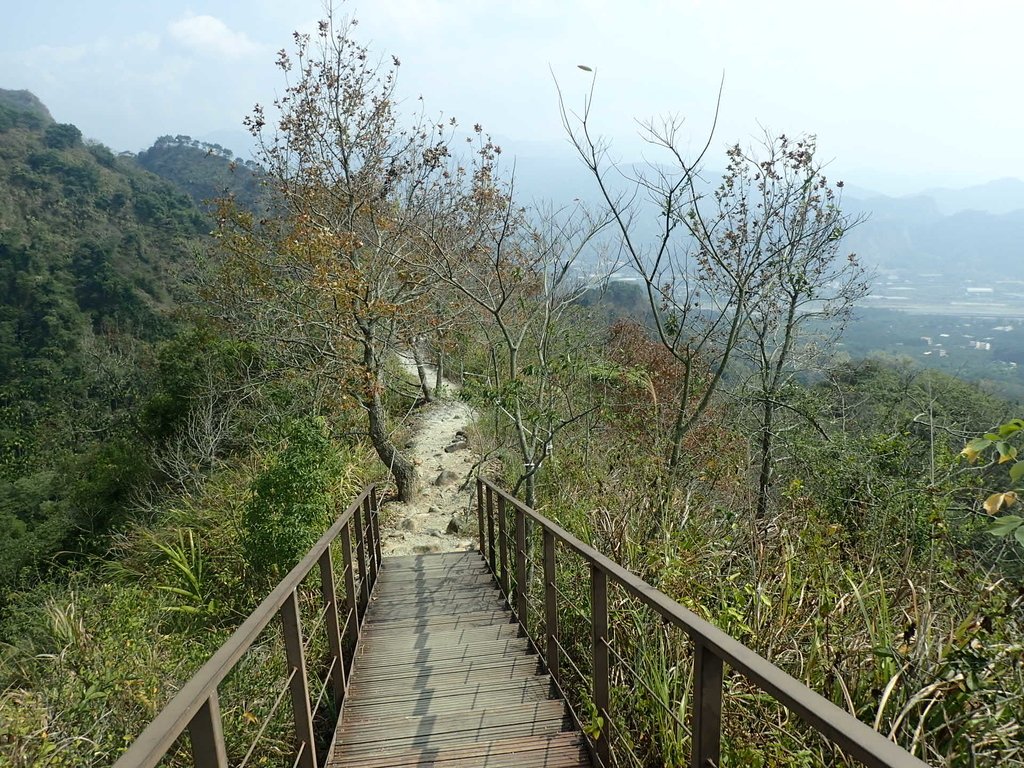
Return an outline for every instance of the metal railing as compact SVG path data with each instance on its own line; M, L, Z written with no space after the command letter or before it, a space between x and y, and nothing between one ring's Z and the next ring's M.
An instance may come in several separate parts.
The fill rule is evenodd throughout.
M318 768L314 721L328 691L335 711L339 711L345 697L352 659L351 650L358 644L362 620L381 565L380 531L376 485L367 486L303 558L154 719L115 764L115 768L154 768L165 756L187 729L191 744L192 762L196 768L227 768L228 762L218 688L276 616L281 619L287 678L263 724L240 762L244 766L255 752L269 722L288 693L291 701L295 767ZM304 635L300 615L300 586L318 565L322 607L309 630ZM314 632L326 628L328 655L325 664L317 696L311 696L307 652ZM343 562L344 614L340 613L331 547L339 538Z
M689 723L681 707L670 708L648 688L650 698L666 710L673 728L689 737L691 768L713 768L721 762L724 664L740 674L752 685L798 717L836 749L871 768L928 768L926 764L705 620L618 565L486 479L477 478L479 548L521 626L541 654L557 688L572 702L566 672L571 672L590 689L582 692L590 709L586 715L571 707L574 718L588 736L592 755L602 767L617 764L609 736L616 721L612 694L616 686L648 686L641 678L625 682L627 672L640 677L614 645L609 617L609 586L662 620L650 622L651 639L662 630L658 623L683 631L692 645L692 667L689 688ZM566 550L577 559L577 566L589 572L589 613L580 608L559 586L557 567L559 550ZM579 634L567 639L559 620L571 610L590 625L590 637L583 639L587 657L574 659L569 648L581 646ZM531 604L531 588L544 597L542 609ZM532 550L542 550L542 563L538 569ZM625 742L623 754L630 750Z

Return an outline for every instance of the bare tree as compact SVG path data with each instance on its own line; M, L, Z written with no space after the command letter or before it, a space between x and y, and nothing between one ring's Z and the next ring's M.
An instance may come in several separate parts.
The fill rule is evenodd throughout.
M820 340L837 338L855 301L866 294L868 283L856 257L840 255L841 236L860 221L843 214L839 207L841 183L830 187L815 154L815 137L765 136L760 157L733 146L728 151L727 171L715 191L703 178L701 165L709 149L714 127L692 161L681 152L681 119L642 123L642 136L659 158L637 169L611 162L607 143L592 133L593 82L579 114L569 109L559 94L563 124L574 146L594 178L616 226L625 258L643 281L657 339L682 366L668 460L673 471L681 462L683 441L722 387L724 375L741 356L750 367L758 421L758 515L765 515L769 499L778 411L787 405L779 399L801 362L810 360L810 348L800 331L814 322Z
M640 167L625 166L610 160L608 142L595 135L591 117L594 81L579 113L568 108L560 92L562 122L578 154L594 178L617 233L623 258L642 281L653 322L654 335L681 366L682 374L677 389L674 421L669 440L668 464L673 473L681 465L683 441L709 407L741 339L749 305L768 276L770 257L753 242L739 240L728 226L728 219L710 221L701 210L707 186L701 175L701 164L709 149L713 130L694 158L688 160L681 149L682 119L674 118L641 124L641 135L658 158Z
M364 410L369 437L381 461L393 473L401 499L409 501L415 489L415 469L392 441L383 399L388 361L402 341L418 336L432 284L410 267L409 254L420 249L424 217L445 215L491 159L492 146L486 141L467 168L454 162L450 148L455 121L428 120L420 115L404 123L397 111L394 92L398 58L384 66L352 37L354 21L338 26L329 16L314 36L295 34L295 53L280 52L277 62L289 84L274 104L277 114L270 128L264 109L258 105L246 122L259 144L259 154L275 201L270 215L260 220L227 204L220 209L220 302L243 335L253 336L277 350L282 363L316 370L334 379L341 391Z
M496 434L507 434L521 465L514 491L523 493L528 506L536 503L535 476L553 450L553 443L560 432L592 411L592 405L581 401L572 381L587 362L566 320L579 296L593 284L578 267L585 252L596 256L595 236L609 223L595 218L581 206L565 210L528 211L515 207L512 182L505 188L489 179L491 186L480 184L460 227L430 228L423 233L429 245L418 265L463 299L487 345L490 367L486 389L493 408Z
M868 292L867 274L854 255L842 251L842 238L862 220L845 214L840 210L842 182L830 185L817 158L815 136L791 137L766 135L754 152L735 145L728 150L728 165L723 181L714 195L714 211L704 214L710 231L721 230L739 248L756 249L766 257L766 274L743 308L743 332L737 350L752 369L744 393L753 400L757 422L758 485L757 516L768 514L780 412L786 409L816 424L812 414L804 413L787 402L784 395L797 373L815 367L821 360L821 352L840 337L855 302Z

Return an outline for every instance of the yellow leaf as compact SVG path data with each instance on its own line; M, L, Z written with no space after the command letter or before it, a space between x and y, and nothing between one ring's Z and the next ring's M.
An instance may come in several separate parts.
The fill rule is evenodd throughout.
M1015 503L1017 496L1013 491L1002 493L996 493L989 496L983 503L983 507L989 515L995 515L998 511L1004 507L1008 507Z
M974 449L968 444L960 453L960 455L966 458L969 463L973 463L977 458L980 454L980 452Z

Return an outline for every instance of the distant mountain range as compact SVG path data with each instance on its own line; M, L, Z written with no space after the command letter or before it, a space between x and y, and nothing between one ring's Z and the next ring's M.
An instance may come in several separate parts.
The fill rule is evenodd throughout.
M1024 181L1014 178L1003 178L982 184L959 189L936 188L924 191L920 195L932 199L943 214L953 214L963 211L981 211L996 214L1009 213L1024 210Z
M844 211L867 217L863 223L849 232L846 241L850 250L859 254L867 264L888 272L943 272L953 277L995 279L1007 276L1009 266L1019 263L1024 253L1024 180L1008 178L959 189L931 189L911 196L891 197L848 184L842 197ZM599 197L594 180L567 146L560 151L516 155L514 162L516 186L525 200L551 200L557 205L567 205L577 200L597 205ZM709 188L715 186L722 173L710 170L703 174ZM609 177L611 184L624 184L613 172ZM636 166L625 162L621 167L628 171Z
M881 270L942 272L952 276L993 279L1006 278L1024 253L1024 181L1007 179L961 190L937 190L915 196L898 198L879 196L863 199L844 197L844 209L850 212L867 215L867 220L848 234L847 241L850 249ZM987 200L990 209L979 209L971 206ZM1006 196L998 198L993 190L1006 189ZM1014 203L1015 194L1021 198Z
M963 188L932 188L913 195L894 197L850 184L844 189L843 208L850 213L867 217L847 235L847 246L879 271L896 273L941 272L952 278L997 280L1007 275L1009 265L1017 264L1024 253L1024 179L1005 178ZM249 161L254 139L241 130L210 133L197 142L186 137L163 137L151 148L138 154L138 163L187 190L199 202L230 187L250 206L256 191L255 165ZM520 142L498 137L507 150L502 159L507 172L514 172L516 191L523 203L549 202L556 207L571 205L578 201L598 205L599 195L595 183L567 141ZM6 91L7 106L33 113L44 122L53 122L45 106L28 91ZM238 172L227 174L231 152L209 152L209 147L236 149ZM715 186L722 173L710 169L703 175L709 188ZM625 187L622 177L610 172L608 180L612 186ZM620 166L628 172L639 166L627 161ZM653 238L655 223L652 215L649 230Z

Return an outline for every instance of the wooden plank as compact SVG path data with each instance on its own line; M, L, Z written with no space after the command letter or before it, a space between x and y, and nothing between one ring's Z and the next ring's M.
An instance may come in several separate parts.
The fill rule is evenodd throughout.
M409 690L430 685L465 683L493 679L511 679L519 676L539 674L541 669L539 658L535 655L510 658L493 658L489 657L478 662L472 661L460 667L425 667L418 675L410 676L409 669L401 669L387 668L381 671L375 671L370 663L362 660L360 669L353 677L350 687L361 689L370 684L384 686L396 682Z
M471 701L483 706L498 701L513 703L550 698L554 693L548 676L533 676L509 681L487 681L440 688L423 688L412 691L407 689L396 692L370 689L360 697L346 702L345 713L358 712L384 706L396 714L416 713L436 701L440 702L450 698Z
M385 559L367 613L329 763L328 768L432 766L439 768L531 768L571 768L590 765L582 735L572 731L565 709L531 644L515 621L479 553L445 553Z
M434 644L422 648L376 649L371 651L365 647L360 649L359 657L370 656L376 668L403 665L419 666L424 665L438 666L453 665L484 657L524 655L529 654L532 650L529 639L518 637L477 643L453 644Z
M337 755L342 758L360 755L371 755L398 754L412 750L436 749L454 746L465 745L511 737L526 738L536 736L551 736L564 731L563 721L544 720L524 723L497 723L466 730L447 731L439 733L426 732L396 735L380 731L373 741L350 743L344 741L344 734L338 734L341 740Z
M449 613L454 606L475 603L488 607L505 605L504 598L498 590L465 590L446 592L442 591L434 592L428 591L408 593L404 599L381 599L375 602L374 622L385 621L399 613L410 610L417 615L424 615Z
M475 553L470 555L453 557L422 556L418 559L404 560L399 558L387 559L381 573L395 574L400 572L426 574L440 570L452 568L486 567L486 561Z
M417 619L423 621L434 619L444 616L460 616L465 613L471 613L487 611L503 611L504 601L498 598L476 598L468 597L462 600L433 605L385 606L380 610L375 612L373 623L387 622L405 619Z
M382 575L380 584L382 591L375 595L375 602L385 599L409 599L411 590L415 596L427 592L450 590L455 591L470 588L496 589L497 586L489 574L479 569L454 573L447 571L432 577L424 578L414 578L403 576L392 576L385 581ZM396 594L386 595L387 590Z
M486 700L478 696L434 696L418 699L414 706L406 707L394 706L395 702L389 701L372 706L346 711L346 729L357 723L363 724L368 723L377 724L384 720L399 719L404 722L412 718L431 716L437 717L455 714L473 716L485 711L494 712L522 706L535 707L542 704L556 706L560 717L564 715L564 705L561 699L550 698L550 688L546 686L534 692L524 691L525 694L533 694L533 699L523 694L520 700L503 697ZM491 694L500 693L492 689Z
M422 593L447 587L451 589L469 589L497 590L497 586L489 574L475 567L473 570L449 571L440 572L436 575L423 578L416 578L403 575L393 576L381 583L382 591L375 596L377 600L408 598Z
M387 557L384 561L386 570L390 571L402 569L417 568L427 569L462 563L482 563L483 560L477 552L448 552L444 553L429 553L413 555Z
M588 765L584 742L581 736L575 733L562 733L553 736L527 739L504 739L469 746L453 747L421 752L379 757L363 756L356 762L329 762L327 768L346 768L357 765L366 768L406 768L410 766L429 766L439 768L508 768L542 766L549 768L559 768Z
M379 577L381 585L416 585L442 583L448 581L455 582L490 577L489 573L481 563L471 566L460 566L434 570L428 572L408 570L383 572Z
M364 635L363 647L369 651L378 650L385 651L394 649L420 647L427 643L437 646L454 645L517 637L521 636L519 628L514 622L501 624L490 624L478 627L464 627L452 630L440 629L412 634L395 636L386 632Z
M378 741L383 737L391 740L428 734L430 738L439 738L448 734L455 734L495 727L542 723L546 726L556 725L559 732L566 715L564 704L559 700L548 701L487 708L475 711L458 709L431 711L427 714L407 716L403 715L389 715L377 717L365 717L356 722L345 723L341 732L346 736L346 742L349 746L372 741Z

